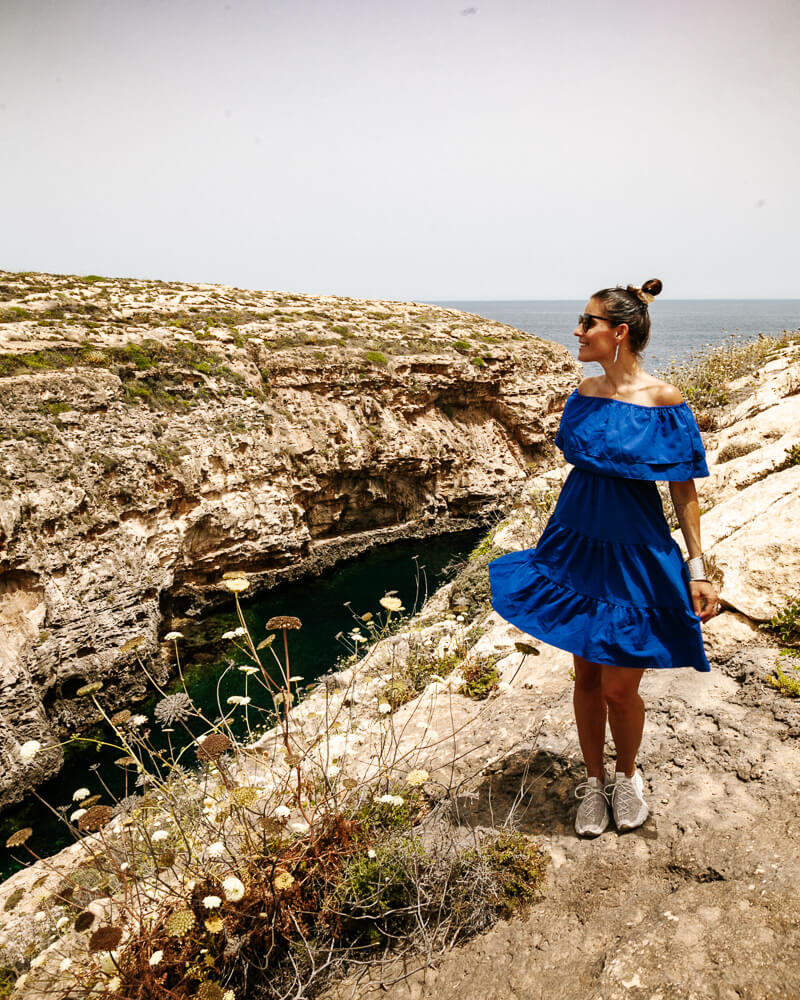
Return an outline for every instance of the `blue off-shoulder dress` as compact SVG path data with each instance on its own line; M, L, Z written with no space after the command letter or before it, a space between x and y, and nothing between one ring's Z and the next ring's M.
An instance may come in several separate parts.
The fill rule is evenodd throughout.
M552 645L597 663L637 668L692 667L699 671L710 671L698 619L691 606L688 574L678 545L672 540L656 485L657 480L683 481L708 475L704 449L694 416L686 403L650 407L602 397L584 396L575 391L567 400L556 442L572 465L556 507L535 549L513 552L490 563L493 607L500 615L524 631Z

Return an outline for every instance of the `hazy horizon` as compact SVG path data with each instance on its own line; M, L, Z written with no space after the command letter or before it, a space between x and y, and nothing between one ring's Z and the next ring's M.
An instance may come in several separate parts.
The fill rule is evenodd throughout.
M800 59L800 5L793 0L709 0L702 4L648 0L577 0L556 6L547 0L485 0L472 7L459 0L337 0L68 0L5 0L0 5L0 180L5 196L0 241L0 268L145 278L405 301L549 301L583 297L596 288L659 276L676 300L791 299L796 292L796 221L800 216Z

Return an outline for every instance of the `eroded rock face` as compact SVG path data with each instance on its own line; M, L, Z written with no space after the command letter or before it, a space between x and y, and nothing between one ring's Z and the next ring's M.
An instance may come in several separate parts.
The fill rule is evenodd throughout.
M720 416L721 429L706 440L710 477L697 483L701 507L705 509L701 527L704 551L710 556L722 604L759 624L778 614L798 590L800 559L800 345L792 343L756 374L742 382L750 391Z
M229 568L247 569L258 588L319 570L381 542L472 527L513 496L530 468L546 465L564 401L580 371L564 349L489 320L426 305L251 292L217 286L0 273L0 760L0 807L60 769L61 751L52 750L23 765L17 749L27 739L53 745L63 733L92 721L95 706L75 694L88 681L103 680L111 703L140 696L146 690L137 655L164 673L157 656L159 633L176 601L182 609L224 599L218 580Z

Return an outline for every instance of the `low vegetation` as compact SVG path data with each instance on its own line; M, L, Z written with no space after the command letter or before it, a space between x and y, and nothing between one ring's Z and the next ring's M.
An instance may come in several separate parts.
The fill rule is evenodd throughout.
M692 353L685 361L675 362L657 373L662 378L676 385L693 408L701 430L713 430L716 425L715 411L731 401L731 384L737 379L752 373L765 364L781 348L798 337L798 333L787 333L782 337L760 335L754 339L744 339L734 335L715 345L708 345Z
M784 608L768 622L766 627L776 635L785 646L800 649L800 596L795 596L788 599Z
M208 1000L312 996L333 978L380 957L392 979L401 976L408 957L431 961L449 947L537 898L544 875L544 856L532 841L509 828L491 836L468 836L446 820L451 791L424 768L419 743L403 744L394 723L395 711L439 669L458 665L464 622L449 622L450 646L431 650L421 641L411 669L395 670L395 629L404 608L394 594L384 596L380 615L362 617L350 636L353 658L345 688L324 682L293 711L303 680L292 673L289 634L302 623L291 615L272 618L261 641L248 632L238 598L250 585L244 573L229 573L223 582L235 597L240 625L225 636L244 656L241 693L228 697L216 721L203 717L184 688L161 693L152 718L105 706L100 682L80 689L105 719L119 767L130 775L129 794L118 800L77 789L68 808L54 804L83 846L65 868L45 864L35 918L16 923L0 942L0 996L53 995L81 1000L98 991L115 1000L204 998ZM475 697L486 697L497 678L493 663L463 674ZM182 634L164 636L181 678L187 674L181 660ZM31 829L13 832L6 846L17 852L26 851ZM31 740L19 750L25 759L52 751ZM388 667L370 668L365 650L389 656ZM6 898L7 915L23 905L22 889ZM136 656L138 639L124 648Z
M782 662L779 658L776 662L774 674L766 677L767 683L778 690L783 695L793 698L800 698L800 662L796 658L793 662L787 659ZM781 656L796 656L796 650L784 650Z
M721 464L746 455L761 447L760 443L756 442L730 442L721 448L717 456L717 463Z

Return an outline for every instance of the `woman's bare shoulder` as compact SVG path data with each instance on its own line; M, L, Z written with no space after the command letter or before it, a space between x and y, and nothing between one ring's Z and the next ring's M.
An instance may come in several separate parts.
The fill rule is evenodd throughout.
M599 377L585 377L580 383L577 390L580 395L591 396L600 395L598 388Z
M648 387L652 405L661 406L677 405L683 402L683 396L680 390L676 386L665 381L654 379L652 384Z

